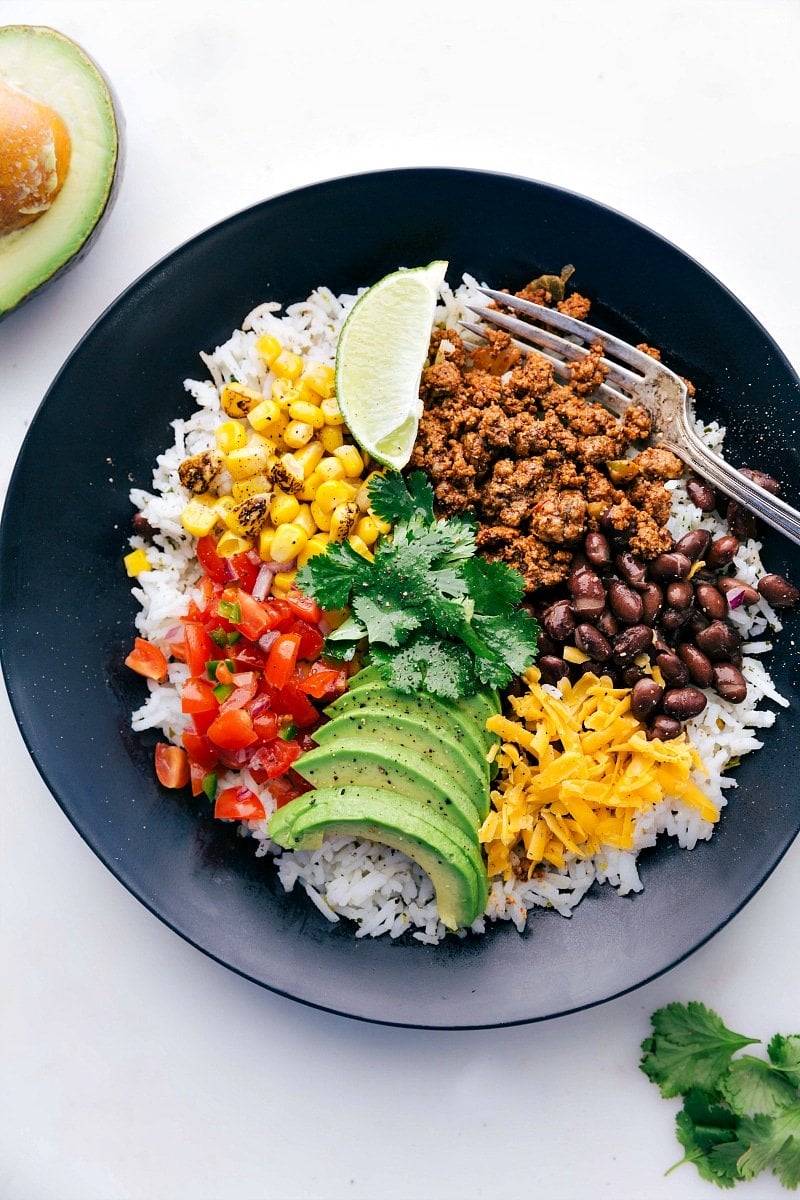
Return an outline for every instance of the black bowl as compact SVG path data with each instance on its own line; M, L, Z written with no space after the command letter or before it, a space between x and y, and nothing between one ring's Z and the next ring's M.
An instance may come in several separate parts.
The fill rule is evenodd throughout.
M340 1014L402 1026L465 1028L533 1021L591 1006L645 983L699 947L742 907L778 863L800 828L800 799L796 766L798 650L785 633L771 663L774 679L792 705L764 735L765 748L737 769L738 784L713 839L687 854L668 841L640 857L644 893L624 900L607 888L594 888L569 920L537 909L523 937L505 923L476 936L429 948L412 941L356 940L347 925L330 926L302 894L285 896L270 867L232 828L197 816L197 803L159 788L152 773L151 741L132 734L128 717L144 696L144 684L123 667L137 610L122 563L132 512L127 493L132 485L149 487L154 457L171 439L169 420L192 409L181 382L204 373L197 353L223 342L251 308L264 299L299 300L319 284L350 292L397 268L447 258L451 283L465 271L497 286L520 286L539 273L575 263L574 285L592 299L596 324L661 348L669 364L697 383L699 412L728 425L727 450L735 463L766 467L794 487L800 480L795 419L800 393L796 374L763 328L721 284L674 246L623 216L582 197L524 179L468 171L421 169L383 172L323 183L268 201L228 219L178 249L129 288L93 327L63 367L30 427L11 481L0 536L0 611L3 665L14 712L38 770L75 827L119 880L164 922L210 956L274 991ZM764 555L772 570L800 577L797 549L769 535Z

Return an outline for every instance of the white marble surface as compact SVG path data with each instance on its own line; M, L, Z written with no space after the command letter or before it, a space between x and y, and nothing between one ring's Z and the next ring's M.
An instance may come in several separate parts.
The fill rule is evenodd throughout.
M394 1200L415 1196L448 1200L548 1193L562 1200L712 1197L715 1191L688 1166L666 1178L663 1171L680 1156L673 1134L674 1102L663 1101L636 1067L651 1010L671 1000L703 999L736 1027L759 1037L800 1030L800 954L795 909L800 881L799 844L745 910L709 944L649 987L592 1011L535 1026L462 1033L418 1032L365 1025L307 1009L248 983L187 946L122 889L79 838L39 780L4 699L0 707L3 783L0 807L0 1195L6 1200ZM112 79L127 123L127 165L117 207L91 254L77 269L0 325L0 481L4 490L30 417L74 343L119 291L173 246L240 207L318 179L382 167L440 165L494 169L562 185L618 208L676 242L718 276L765 324L797 368L800 364L798 193L800 122L795 83L800 8L790 0L524 0L491 6L303 0L118 0L1 0L0 22L50 24L81 42ZM755 1200L782 1194L774 1178L738 1188Z

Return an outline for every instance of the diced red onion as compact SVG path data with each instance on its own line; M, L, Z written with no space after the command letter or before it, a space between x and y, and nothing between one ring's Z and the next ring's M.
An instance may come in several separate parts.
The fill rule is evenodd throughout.
M280 630L270 630L261 636L258 640L258 644L261 649L268 652L272 645L280 635Z
M265 566L275 573L282 572L286 572L294 569L296 565L296 559L285 562L278 562L273 560L267 561L263 564Z
M274 576L274 572L266 563L261 566L252 590L252 595L255 600L262 601L267 597L272 586Z
M736 587L726 591L726 597L729 609L737 609L743 602L746 592L745 587Z

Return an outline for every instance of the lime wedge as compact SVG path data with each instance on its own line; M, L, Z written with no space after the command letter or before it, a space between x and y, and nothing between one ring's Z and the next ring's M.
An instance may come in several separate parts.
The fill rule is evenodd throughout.
M335 372L336 392L340 411L352 435L362 448L380 463L399 470L407 464L412 451L422 410L419 394L420 379L429 347L435 307L448 264L444 261L435 261L425 267L402 270L389 274L372 286L356 301L343 326L338 343Z

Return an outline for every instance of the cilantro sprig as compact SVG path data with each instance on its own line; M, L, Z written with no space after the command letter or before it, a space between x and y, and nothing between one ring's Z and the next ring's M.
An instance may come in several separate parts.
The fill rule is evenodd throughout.
M791 1191L800 1185L800 1035L775 1035L767 1046L766 1059L747 1054L734 1058L735 1053L758 1041L729 1030L718 1015L698 1002L670 1004L654 1013L651 1019L653 1034L642 1043L641 1068L665 1097L683 1096L684 1104L676 1118L676 1135L685 1152L679 1164L693 1161L701 1177L722 1187L731 1188L738 1182L751 1179L768 1169Z
M435 518L433 489L423 472L415 471L405 480L397 471L375 477L369 486L373 512L393 526L392 535L378 539L371 562L346 543L330 545L326 553L312 557L297 575L296 585L327 610L349 609L349 617L327 640L325 653L348 660L366 638L371 658L389 684L405 692L423 690L451 699L475 693L481 686L504 687L534 661L539 628L535 620L520 607L525 583L518 571L504 564L483 559L476 554L476 523L467 517Z

